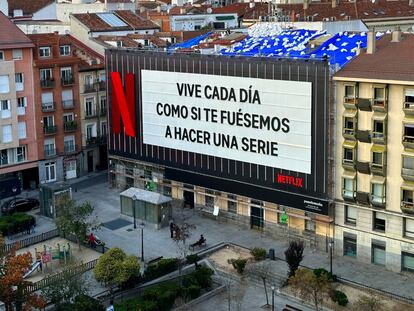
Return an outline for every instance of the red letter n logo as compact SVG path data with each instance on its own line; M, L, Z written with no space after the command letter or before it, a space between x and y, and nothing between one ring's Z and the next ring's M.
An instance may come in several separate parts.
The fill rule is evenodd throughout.
M112 88L112 119L113 133L118 134L121 132L121 124L120 122L121 118L124 125L125 134L131 137L136 137L136 133L135 128L136 128L135 117L135 101L134 78L134 74L128 73L126 75L125 88L125 92L124 90L119 72L111 72Z

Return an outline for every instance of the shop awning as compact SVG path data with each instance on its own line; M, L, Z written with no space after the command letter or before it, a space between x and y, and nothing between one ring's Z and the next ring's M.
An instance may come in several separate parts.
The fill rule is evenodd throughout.
M385 152L386 150L386 146L384 145L373 145L371 149L372 152L381 153Z
M226 16L216 16L216 20L219 21L229 20L233 20L235 19L234 15L230 15Z

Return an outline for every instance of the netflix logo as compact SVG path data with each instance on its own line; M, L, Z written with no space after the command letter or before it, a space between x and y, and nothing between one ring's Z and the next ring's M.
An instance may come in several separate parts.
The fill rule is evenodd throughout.
M299 177L296 177L287 175L277 174L276 182L280 184L284 184L291 185L298 188L303 188L303 178Z

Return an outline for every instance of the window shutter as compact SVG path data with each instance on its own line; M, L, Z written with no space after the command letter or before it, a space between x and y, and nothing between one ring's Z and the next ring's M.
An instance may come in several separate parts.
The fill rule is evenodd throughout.
M23 139L27 137L26 134L26 123L24 122L19 122L18 125L18 137L19 139Z
M42 103L49 103L53 102L53 93L42 93Z

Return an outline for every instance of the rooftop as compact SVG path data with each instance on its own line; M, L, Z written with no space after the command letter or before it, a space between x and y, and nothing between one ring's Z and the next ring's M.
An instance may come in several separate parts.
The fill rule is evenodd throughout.
M173 200L169 197L165 196L155 192L140 189L132 187L119 194L122 196L128 197L134 199L134 196L138 201L142 201L158 205L167 203Z
M33 47L34 45L30 39L15 25L11 22L7 16L0 12L0 49L14 48L18 48Z
M401 42L391 42L391 34L384 35L376 44L376 51L372 54L368 54L364 52L359 55L351 61L341 70L336 73L335 79L342 78L351 78L360 79L406 81L414 81L414 63L413 59L414 55L414 34L409 34L403 33Z
M87 27L89 30L97 32L101 31L128 30L156 29L160 27L148 19L147 20L128 10L119 10L109 13L104 12L102 13L89 13L73 14L72 16Z
M22 10L24 16L32 15L41 9L55 2L54 0L8 0L9 12L9 16L13 16L13 11L16 10Z

